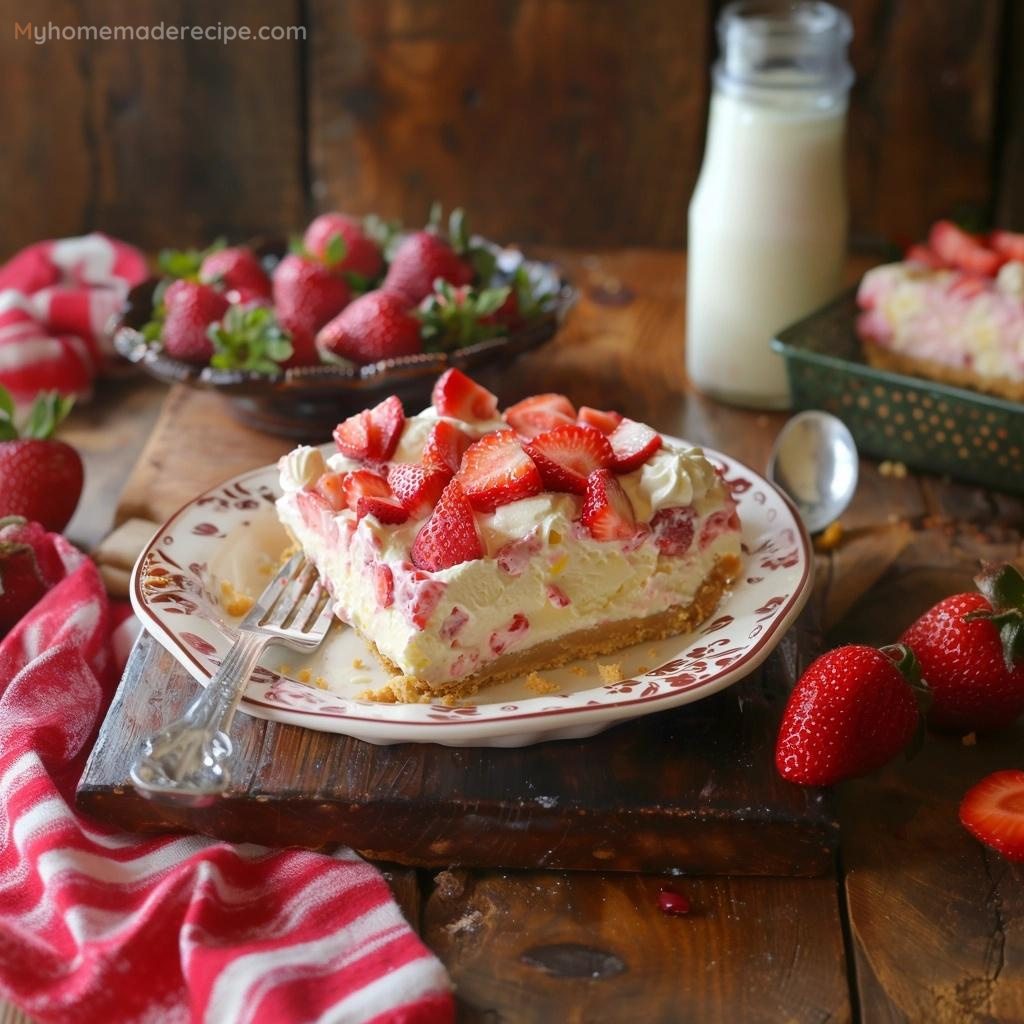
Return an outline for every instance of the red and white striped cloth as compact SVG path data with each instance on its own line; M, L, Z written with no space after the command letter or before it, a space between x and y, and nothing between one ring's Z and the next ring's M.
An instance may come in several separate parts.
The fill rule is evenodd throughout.
M150 838L118 833L73 811L73 792L119 674L110 642L112 615L95 566L61 538L55 538L68 574L0 644L0 994L40 1022L155 1024L200 1021L212 1024L330 1022L437 1024L453 1020L452 996L444 969L409 928L380 873L346 849L327 854L228 844L194 835Z
M0 269L0 384L9 390L20 405L29 402L42 389L83 397L90 396L94 378L114 356L104 330L111 315L119 309L131 287L147 277L146 259L138 249L97 232L85 236L39 242L20 251Z

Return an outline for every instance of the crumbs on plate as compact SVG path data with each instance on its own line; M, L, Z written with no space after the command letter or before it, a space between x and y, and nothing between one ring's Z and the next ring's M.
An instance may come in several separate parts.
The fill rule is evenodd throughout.
M219 586L221 598L221 604L227 614L236 617L245 616L253 606L255 602L254 598L243 592L238 590L230 580L221 580Z
M545 678L538 672L534 671L529 673L526 679L526 687L532 692L540 695L556 693L559 688L557 684Z
M622 668L620 663L610 663L606 664L597 664L599 674L603 682L607 684L617 683L623 679L623 675Z
M574 675L579 677L583 677L587 675L586 669L578 665L573 665L569 667L569 671Z

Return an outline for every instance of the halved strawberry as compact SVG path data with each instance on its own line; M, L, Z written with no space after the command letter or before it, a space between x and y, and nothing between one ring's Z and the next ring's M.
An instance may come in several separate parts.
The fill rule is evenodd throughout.
M344 489L344 474L326 472L320 477L316 484L316 489L328 502L335 511L340 511L348 506Z
M495 416L498 402L497 396L487 390L456 368L451 368L444 373L435 384L432 394L432 404L439 415L470 421L491 419Z
M544 393L523 400L506 409L503 414L505 421L522 437L530 439L561 424L575 422L576 410L566 396L556 393Z
M609 467L613 462L614 454L607 438L595 429L572 423L558 426L540 435L524 446L525 450L540 472L545 489L584 494L587 490L587 480L594 470Z
M616 472L623 473L629 472L637 468L649 459L660 448L662 443L660 435L647 425L624 417L621 422L607 438L615 455L611 466Z
M906 250L903 258L907 261L919 263L933 269L942 269L950 267L950 263L940 257L925 244L915 243Z
M615 411L604 411L582 405L578 413L578 420L581 424L589 426L599 430L605 434L611 434L622 421L622 415Z
M467 561L472 561L483 557L484 549L477 529L472 507L457 478L453 478L447 485L430 517L418 532L412 546L411 557L413 564L419 568L431 572L436 572Z
M406 464L392 464L388 470L388 481L396 498L411 516L419 516L433 508L453 474L447 466L442 469Z
M471 438L457 426L441 419L433 426L424 446L421 457L424 466L450 470L452 474L458 471L464 453L472 442Z
M404 522L409 518L409 513L399 501L393 497L386 497L369 495L357 497L355 511L357 520L361 519L366 515L374 515L382 524L396 524Z
M470 446L465 453L457 478L472 507L481 512L492 512L498 507L538 493L542 490L542 479L537 467L526 453L513 431L507 430L488 434Z
M655 542L662 553L672 556L684 555L690 548L694 539L695 528L694 524L696 512L692 507L670 507L658 511L651 520L650 524Z
M1019 233L1002 230L993 231L989 238L989 244L995 251L1010 260L1024 262L1024 233Z
M371 409L362 411L347 419L337 426L334 432L335 443L341 452L351 458L361 460L385 461L390 458L398 444L404 426L405 418L401 400L396 396L391 396Z
M941 258L966 271L990 277L995 276L1006 257L990 249L980 240L961 229L951 221L937 221L929 235L929 243L932 250Z
M995 849L1007 859L1013 861L1024 861L1024 770L1003 770L991 774L967 792L960 805L959 816L964 827L981 842Z
M636 529L635 515L628 497L609 469L597 469L588 478L581 519L594 539L602 541L626 540L634 536Z
M393 498L392 491L384 477L369 470L357 470L345 475L342 486L346 506L353 511L357 511L357 504L360 498L370 497Z

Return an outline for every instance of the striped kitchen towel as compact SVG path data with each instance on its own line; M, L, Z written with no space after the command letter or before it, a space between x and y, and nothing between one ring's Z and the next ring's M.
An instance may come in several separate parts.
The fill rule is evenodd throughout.
M62 393L84 397L90 395L93 379L114 357L106 331L108 320L121 306L130 288L148 276L145 258L138 249L97 232L85 236L40 242L23 249L0 268L0 384L7 388L19 404L28 403L41 390L57 390Z
M0 643L0 994L41 1022L97 1024L203 1021L212 1024L326 1022L448 1023L453 1017L453 1003L445 970L410 929L378 871L347 849L328 854L228 844L193 835L152 838L120 833L84 818L73 809L74 789L119 674L110 641L112 614L95 565L58 536L66 576Z

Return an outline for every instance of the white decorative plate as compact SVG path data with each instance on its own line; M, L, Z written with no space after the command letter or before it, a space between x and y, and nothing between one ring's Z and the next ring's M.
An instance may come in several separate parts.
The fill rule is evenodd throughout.
M485 689L473 699L450 707L439 704L382 704L358 698L357 694L382 684L388 678L357 633L338 622L316 654L305 658L272 646L251 679L239 708L260 717L353 736L375 743L432 742L454 746L520 746L543 740L586 737L624 720L703 699L741 679L766 658L806 603L812 583L812 554L808 538L792 505L776 488L737 461L709 449L708 458L721 468L737 501L743 528L744 572L710 620L695 633L630 648L605 658L543 672L558 691L538 696L520 679ZM227 582L239 592L259 595L287 542L272 503L280 495L276 465L240 475L189 502L157 532L135 566L131 590L132 602L145 627L201 684L206 684L229 647L237 620L222 608L222 583ZM597 665L621 665L622 681L605 683Z

